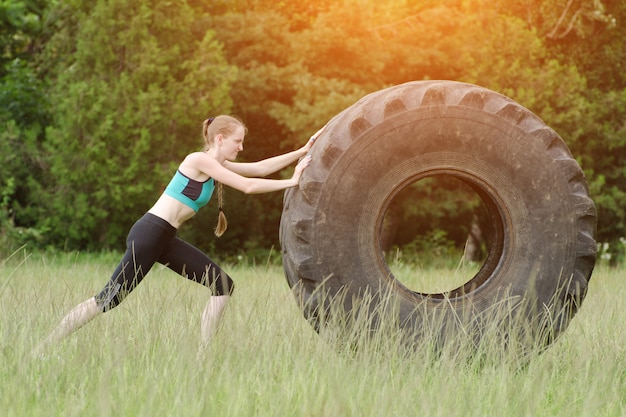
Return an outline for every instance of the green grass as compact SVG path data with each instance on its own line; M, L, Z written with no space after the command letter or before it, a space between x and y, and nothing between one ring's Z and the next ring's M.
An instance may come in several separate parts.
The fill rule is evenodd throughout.
M304 320L287 285L280 265L234 266L226 268L236 281L236 294L226 312L222 327L203 356L197 357L200 316L209 291L158 266L118 309L103 315L51 350L48 359L31 359L30 351L72 307L100 290L118 259L115 254L92 256L83 255L31 256L17 254L0 265L0 412L1 416L151 416L446 416L626 416L626 333L623 323L626 308L625 270L597 266L584 305L565 333L545 353L534 355L523 369L513 359L479 360L448 350L437 355L421 345L413 352L387 345L386 349L337 350L318 336Z

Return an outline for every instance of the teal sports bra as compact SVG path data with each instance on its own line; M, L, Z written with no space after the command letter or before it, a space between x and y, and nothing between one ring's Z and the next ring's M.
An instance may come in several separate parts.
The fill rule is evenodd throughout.
M203 182L196 181L186 176L179 170L178 169L163 193L172 197L191 208L196 212L202 207L206 205L210 200L215 187L213 177Z

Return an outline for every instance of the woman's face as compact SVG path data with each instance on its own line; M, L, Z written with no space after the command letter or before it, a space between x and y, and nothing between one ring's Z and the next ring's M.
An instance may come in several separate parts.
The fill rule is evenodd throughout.
M239 152L243 151L243 144L245 133L244 127L238 126L235 130L232 135L228 136L224 136L222 142L222 152L226 160L232 161L236 159Z

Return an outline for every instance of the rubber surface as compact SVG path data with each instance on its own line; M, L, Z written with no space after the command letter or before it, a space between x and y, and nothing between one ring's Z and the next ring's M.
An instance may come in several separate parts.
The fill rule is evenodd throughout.
M312 163L303 174L299 187L286 191L280 229L280 238L286 279L293 290L305 316L319 330L323 310L328 300L342 295L344 311L349 312L362 294L391 294L400 326L414 331L417 338L423 336L423 328L435 326L449 335L471 326L480 330L486 313L496 305L504 305L530 325L531 344L539 337L547 344L565 329L583 301L596 258L596 213L583 172L558 134L533 113L503 95L475 85L449 81L419 81L396 86L370 94L332 119L312 149ZM480 271L463 286L443 294L422 294L408 289L393 276L381 250L380 235L386 209L395 195L410 183L435 175L449 175L471 186L482 199L491 220L490 251Z

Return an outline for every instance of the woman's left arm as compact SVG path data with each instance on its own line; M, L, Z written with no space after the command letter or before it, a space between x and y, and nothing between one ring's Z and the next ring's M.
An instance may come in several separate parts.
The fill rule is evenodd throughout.
M248 177L264 177L280 170L284 168L306 155L317 138L324 131L325 125L314 134L306 144L300 148L291 152L280 155L255 162L245 163L241 163L229 161L224 162L223 166L232 171L240 175Z
M248 163L244 162L239 162L225 161L223 166L232 171L240 175L248 177L264 177L282 169L296 161L301 157L305 155L308 151L305 146L297 150L284 154L269 158L256 162L252 162Z

